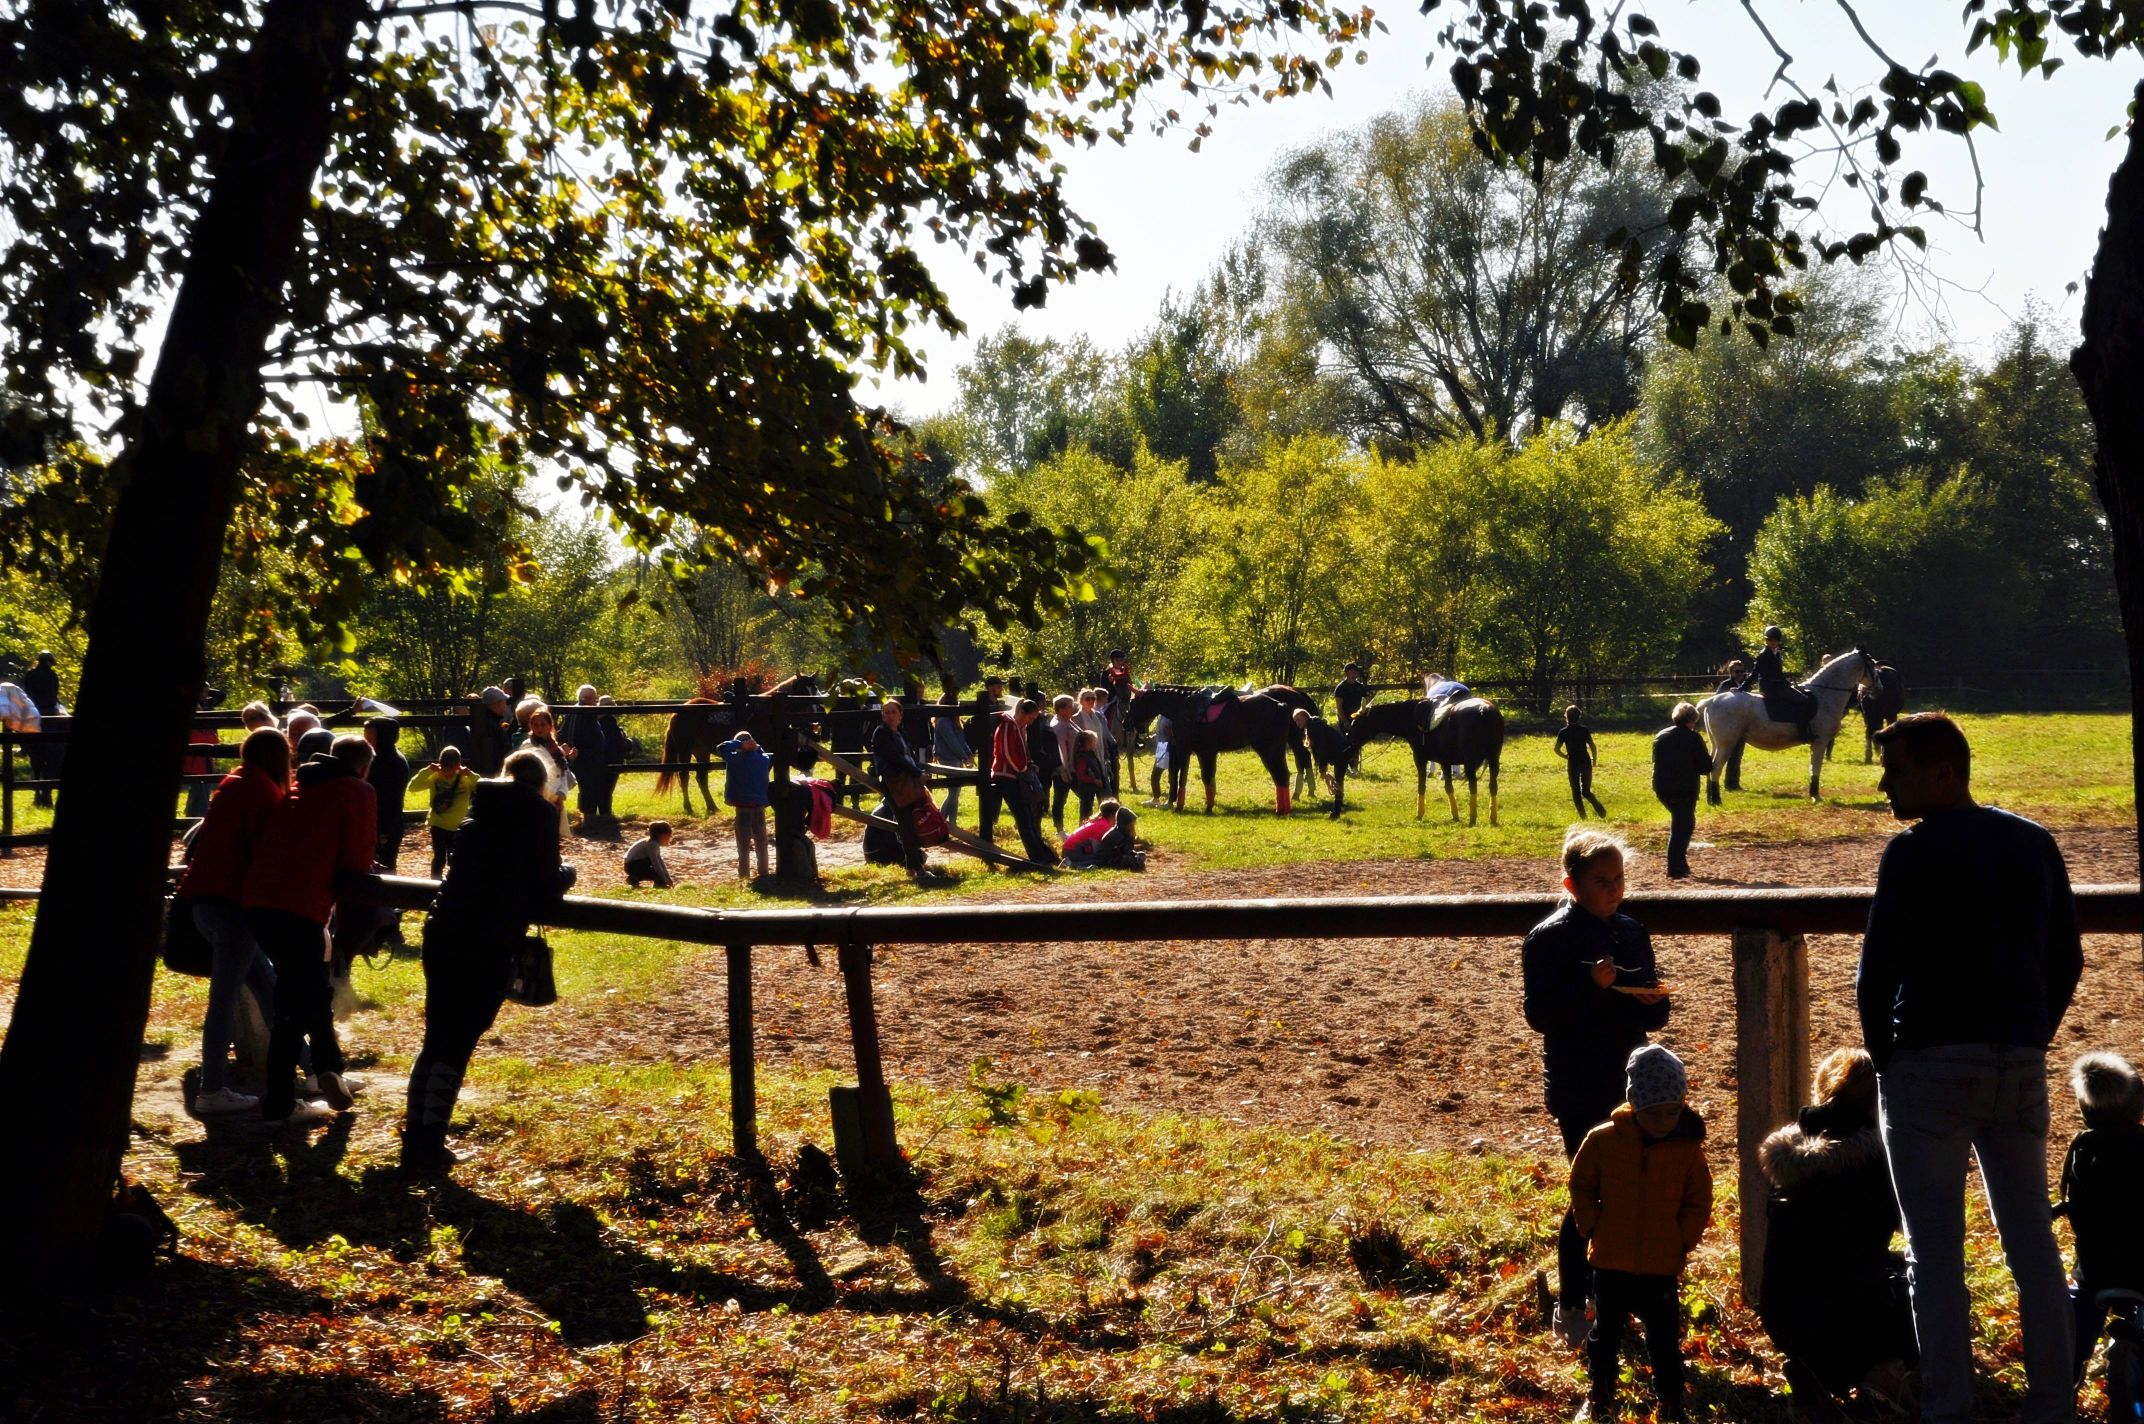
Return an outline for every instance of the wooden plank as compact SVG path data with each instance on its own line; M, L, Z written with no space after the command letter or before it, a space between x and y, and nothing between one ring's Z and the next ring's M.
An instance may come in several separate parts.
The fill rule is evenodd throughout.
M1762 927L1736 929L1733 940L1736 1029L1741 1281L1744 1302L1752 1309L1760 1297L1766 1236L1767 1189L1758 1154L1765 1136L1794 1118L1809 1090L1809 1047L1808 960L1803 936Z

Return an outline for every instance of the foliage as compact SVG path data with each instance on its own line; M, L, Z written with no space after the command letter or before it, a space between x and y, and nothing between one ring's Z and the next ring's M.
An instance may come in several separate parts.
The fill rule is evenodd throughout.
M1483 590L1481 577L1486 549L1495 536L1497 512L1487 499L1507 452L1498 444L1486 441L1454 440L1426 446L1411 461L1377 460L1367 468L1359 525L1362 546L1352 574L1343 580L1357 658L1373 670L1383 668L1396 677L1422 670L1470 668Z
M1074 449L1022 475L999 480L992 492L1010 508L1031 512L1038 520L1075 523L1102 539L1107 550L1091 595L1036 629L1013 630L1007 638L1012 666L1057 688L1087 685L1099 674L1113 646L1153 649L1167 638L1169 594L1199 543L1200 493L1187 483L1184 463L1162 461L1142 444L1122 471L1085 449Z
M1450 101L1429 102L1289 155L1274 172L1276 207L1267 228L1285 262L1281 310L1315 337L1354 394L1350 433L1405 451L1436 439L1528 431L1562 418L1586 427L1624 414L1634 405L1642 353L1652 323L1636 290L1621 279L1617 251L1602 240L1613 231L1662 232L1666 200L1646 170L1565 165L1535 179L1501 168L1472 145L1465 113ZM1656 236L1647 240L1657 258L1682 244Z
M1486 496L1494 511L1493 534L1482 562L1487 591L1478 610L1476 638L1526 685L1535 711L1547 712L1554 686L1572 675L1605 676L1627 669L1661 667L1681 639L1691 592L1702 577L1701 551L1719 527L1688 485L1643 463L1626 421L1587 437L1554 427L1503 462Z
M1916 656L1939 668L1986 666L1989 649L2011 649L2035 613L2035 588L2019 552L2004 541L1995 502L1978 482L1961 477L1939 482L1914 476L1879 484L1860 500L1848 501L1828 489L1784 502L1760 531L1750 565L1756 596L1744 635L1753 643L1769 608L1805 659L1857 645L1904 665Z

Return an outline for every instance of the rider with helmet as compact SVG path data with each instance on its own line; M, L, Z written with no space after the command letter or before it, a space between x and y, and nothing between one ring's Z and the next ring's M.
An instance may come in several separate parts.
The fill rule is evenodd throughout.
M1764 630L1764 649L1751 660L1750 672L1741 685L1745 691L1751 681L1756 681L1764 701L1766 713L1775 721L1790 722L1796 725L1799 740L1811 740L1810 721L1816 710L1816 698L1789 683L1782 661L1783 630L1777 625L1768 625Z

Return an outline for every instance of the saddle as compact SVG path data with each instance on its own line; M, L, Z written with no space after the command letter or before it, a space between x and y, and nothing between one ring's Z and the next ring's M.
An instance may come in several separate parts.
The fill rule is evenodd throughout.
M1234 687L1210 685L1196 689L1192 699L1192 722L1209 723L1219 720L1228 707L1239 700L1240 695Z

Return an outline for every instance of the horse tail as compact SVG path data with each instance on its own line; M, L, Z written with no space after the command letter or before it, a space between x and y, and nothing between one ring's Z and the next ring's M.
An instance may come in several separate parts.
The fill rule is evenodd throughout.
M687 761L693 752L695 734L705 724L705 713L680 711L672 714L666 726L661 760L667 767ZM676 774L667 769L659 773L655 789L658 794L665 794L672 787ZM697 697L688 700L687 707L715 705L712 699Z

